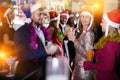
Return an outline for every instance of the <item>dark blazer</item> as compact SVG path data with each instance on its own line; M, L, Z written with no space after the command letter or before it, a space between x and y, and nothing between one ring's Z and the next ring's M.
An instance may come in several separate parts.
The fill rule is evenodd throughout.
M65 35L63 39L63 45L64 55L66 55L66 51L67 52L65 48L64 40L68 40L67 47L68 45L68 50L70 59L74 59L75 57L75 50L74 43L71 41L69 41L67 35ZM63 32L62 29L62 27L59 23L59 27L62 32Z
M45 76L45 63L47 55L47 54L43 45L39 38L37 36L38 45L39 45L38 49L32 50L30 48L30 37L31 33L30 31L29 24L25 24L16 31L15 32L14 41L15 39L15 45L17 53L17 57L19 61L19 62L16 72L14 80L21 80L33 72L39 69L39 71L36 71L39 73L35 73L32 75L40 75L36 77L37 76L27 77L30 78L30 77L32 78L28 80L35 80L39 78L39 79L44 80Z
M38 37L38 40L39 48L35 50L30 50L30 36L31 34L30 29L28 24L26 22L26 24L19 28L15 33L14 39L15 41L15 46L17 51L17 55L19 60L31 60L35 58L39 58L47 56L45 49L42 43Z

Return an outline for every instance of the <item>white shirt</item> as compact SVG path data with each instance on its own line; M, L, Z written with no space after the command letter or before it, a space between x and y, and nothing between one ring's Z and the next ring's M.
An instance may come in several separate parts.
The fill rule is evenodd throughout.
M64 25L60 23L60 24L62 27L63 34L65 32L66 24L64 24Z
M39 28L41 27L37 28L36 27L36 32L38 36L41 40L44 46L45 46L45 37L43 31Z

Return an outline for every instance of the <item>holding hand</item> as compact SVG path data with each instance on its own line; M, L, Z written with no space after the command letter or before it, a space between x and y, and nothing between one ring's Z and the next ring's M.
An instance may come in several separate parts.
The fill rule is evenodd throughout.
M50 46L45 46L45 49L48 55L54 55L54 52L49 49Z
M81 67L83 67L83 63L85 62L81 61L77 63L79 64L78 65Z
M62 51L60 47L56 44L50 44L52 45L45 46L46 51L48 55L55 55L53 54L58 55L62 55Z
M69 40L74 42L76 37L75 36L73 33L70 33L69 32L68 37Z

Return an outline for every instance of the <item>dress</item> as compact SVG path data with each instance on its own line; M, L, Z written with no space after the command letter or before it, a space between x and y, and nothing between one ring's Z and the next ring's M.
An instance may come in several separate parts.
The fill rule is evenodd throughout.
M90 46L93 45L94 41L94 33L93 32L89 30L90 31L85 32L84 34L84 31L78 39L78 43L74 45L76 50L75 63L75 71L74 76L75 74L74 79L75 80L93 80L93 72L95 71L91 70L84 70L84 68L79 66L78 63L80 61L88 61L87 58L87 53L86 53Z
M104 46L96 51L94 55L94 58L98 61L94 64L90 62L85 61L84 64L84 68L87 70L91 69L95 69L96 71L96 80L120 80L120 78L117 73L118 70L119 70L120 72L120 42L113 40L110 41L110 39L106 40L104 38L104 41L109 41L107 42L106 42ZM115 39L116 37L116 40L118 40L120 37L119 35L118 39L115 35L115 38L112 39ZM117 65L118 63L119 65L119 66ZM103 41L102 43L104 44ZM117 70L115 69L119 69Z
M57 30L55 30L57 29L52 26L50 25L49 24L48 29L53 28L54 28L53 35L51 36L52 42L58 44L62 49L62 41L59 39Z

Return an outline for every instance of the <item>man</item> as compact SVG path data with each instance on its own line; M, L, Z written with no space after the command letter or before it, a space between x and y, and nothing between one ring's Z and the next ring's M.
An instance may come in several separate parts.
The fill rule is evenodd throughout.
M60 14L60 20L59 27L63 33L65 32L65 28L69 17L68 11L62 11Z
M54 53L48 49L50 47L48 46L44 46L43 40L45 39L40 35L38 30L37 29L39 25L40 17L42 14L43 16L44 11L43 7L41 5L37 4L36 4L31 7L31 16L32 22L29 24L25 24L21 27L15 32L15 43L17 54L17 55L19 62L16 72L16 74L14 80L26 80L26 79L30 80L34 80L38 79L43 80L45 79L45 62L47 55L51 55ZM45 37L43 32L42 31L42 36L44 36ZM32 75L34 76L31 76Z
M67 44L68 41L66 40L68 40L66 35L64 35L65 30L66 30L66 26L69 16L68 11L62 11L60 14L60 20L59 27L62 32L64 36L63 42L63 46L64 54L69 60L69 56Z
M74 44L71 40L70 42L69 40L66 33L68 30L67 31L68 27L67 23L69 18L70 17L72 16L69 16L69 15L68 11L62 11L60 14L60 20L59 27L63 34L64 34L63 45L64 54L68 61L72 71L73 69L74 64L73 61L74 63L75 51ZM69 78L70 76L70 80L71 80L71 76L72 74L71 72Z

